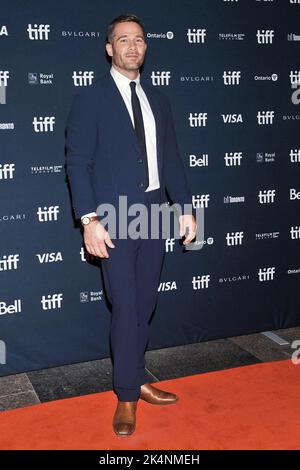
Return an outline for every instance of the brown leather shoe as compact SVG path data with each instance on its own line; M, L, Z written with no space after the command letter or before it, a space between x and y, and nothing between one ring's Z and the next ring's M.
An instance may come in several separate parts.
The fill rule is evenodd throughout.
M152 404L163 405L171 404L175 403L179 400L178 396L172 393L167 392L156 388L150 384L146 383L141 386L140 394L140 398L145 401Z
M115 433L120 436L124 436L131 435L135 430L136 421L136 417L137 401L122 401L118 400L117 407L113 419L113 428Z

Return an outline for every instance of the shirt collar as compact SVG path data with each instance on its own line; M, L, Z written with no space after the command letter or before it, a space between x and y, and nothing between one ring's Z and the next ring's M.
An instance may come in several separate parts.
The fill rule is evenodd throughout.
M138 75L136 79L132 80L127 77L118 71L115 67L111 66L110 72L112 76L116 82L119 88L120 88L123 90L124 90L128 89L129 85L129 84L131 81L135 81L138 87L140 84L140 72Z

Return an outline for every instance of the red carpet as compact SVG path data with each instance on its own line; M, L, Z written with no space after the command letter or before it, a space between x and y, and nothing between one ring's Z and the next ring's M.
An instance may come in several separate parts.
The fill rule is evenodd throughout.
M176 393L181 397L177 404L166 406L151 405L140 400L138 406L136 431L131 437L116 437L112 429L112 418L116 405L116 396L111 392L98 393L85 396L61 400L4 412L0 413L0 449L103 449L107 450L120 449L187 449L300 449L299 429L300 425L300 367L288 360L247 366L160 382L157 386Z

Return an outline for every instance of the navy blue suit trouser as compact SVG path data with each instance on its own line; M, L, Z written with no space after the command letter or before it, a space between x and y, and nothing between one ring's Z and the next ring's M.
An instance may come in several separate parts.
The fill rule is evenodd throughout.
M135 401L139 399L141 385L147 382L145 367L145 353L149 338L149 321L156 305L161 271L165 252L165 241L162 236L161 226L158 239L129 238L125 239L112 238L115 248L107 247L109 258L103 258L101 262L105 288L112 307L110 334L110 339L113 363L113 388L120 401ZM152 202L159 202L160 190L145 192L145 201L149 208Z

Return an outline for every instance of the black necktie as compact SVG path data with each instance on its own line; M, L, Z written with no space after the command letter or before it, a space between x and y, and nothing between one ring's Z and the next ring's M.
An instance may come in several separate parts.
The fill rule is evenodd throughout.
M144 160L145 169L146 187L147 188L149 184L148 164L147 159L147 151L146 146L145 133L143 119L141 107L139 99L136 93L136 84L135 80L130 82L131 92L131 101L133 113L135 131L138 141Z

